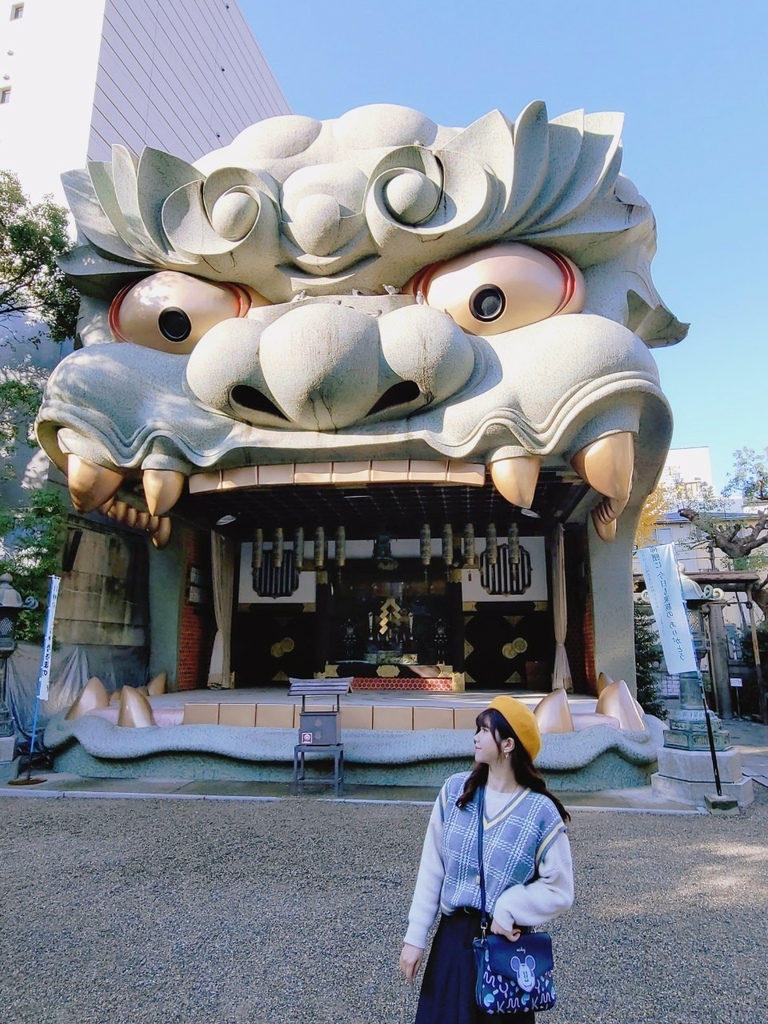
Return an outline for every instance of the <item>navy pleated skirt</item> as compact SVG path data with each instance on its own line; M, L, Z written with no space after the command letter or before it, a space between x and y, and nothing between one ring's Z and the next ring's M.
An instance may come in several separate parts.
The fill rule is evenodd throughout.
M461 910L451 915L442 915L432 945L422 983L415 1024L502 1024L534 1024L535 1016L532 1011L522 1013L498 1015L487 1015L478 1008L475 1001L476 971L472 943L480 934L480 913L475 911L467 913Z

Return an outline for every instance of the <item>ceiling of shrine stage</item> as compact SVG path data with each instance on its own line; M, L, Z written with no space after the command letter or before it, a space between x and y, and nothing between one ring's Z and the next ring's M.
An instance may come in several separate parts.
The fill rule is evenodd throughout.
M563 480L556 472L541 471L532 508L533 516L508 503L488 480L483 487L425 484L377 484L357 487L321 486L284 486L232 489L227 491L185 495L174 509L173 516L198 529L214 529L240 540L251 540L253 528L262 527L266 536L278 526L287 532L299 527L311 532L320 525L330 532L343 525L348 540L370 538L381 531L400 538L417 537L423 524L429 524L434 536L438 536L444 524L450 523L457 532L470 522L478 535L484 535L488 523L494 523L501 534L515 520L522 534L542 534L558 523L582 521L598 497L585 483ZM219 526L217 520L233 515L235 520Z

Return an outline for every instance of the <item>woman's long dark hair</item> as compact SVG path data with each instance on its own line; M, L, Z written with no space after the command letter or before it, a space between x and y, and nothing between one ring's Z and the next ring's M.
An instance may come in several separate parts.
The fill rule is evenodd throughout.
M512 728L502 714L495 709L490 708L481 712L476 718L477 732L484 726L491 731L500 754L502 750L501 743L504 739L511 738L515 741L511 756L511 763L517 783L545 796L553 802L564 822L570 821L570 815L557 797L547 789L545 780L534 766L530 756ZM487 783L489 769L487 764L475 763L461 793L456 805L463 809L471 802L477 790Z

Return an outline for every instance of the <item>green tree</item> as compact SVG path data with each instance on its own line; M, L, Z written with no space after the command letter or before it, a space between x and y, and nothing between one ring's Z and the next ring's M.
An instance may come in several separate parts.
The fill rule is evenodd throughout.
M768 566L768 447L762 453L745 447L734 452L734 469L723 492L725 497L735 494L741 495L744 508L741 513L735 514L728 509L727 502L715 495L711 488L705 487L697 497L678 510L679 514L690 521L694 527L692 546L704 544L709 548L713 569L715 549L722 551L732 568L760 572ZM768 619L768 572L752 588L752 597L764 616Z
M23 192L18 177L10 171L0 171L0 350L0 437L1 479L9 479L15 472L12 461L19 440L34 444L31 427L42 397L46 374L28 354L18 354L17 342L38 343L44 333L55 343L75 336L79 300L77 292L66 280L56 261L70 246L67 210L47 198L34 205Z
M10 572L13 577L13 586L23 597L34 596L42 603L37 610L21 612L16 629L16 639L39 643L43 635L46 599L50 574L61 574L61 555L69 512L57 488L47 488L30 492L29 504L25 507L13 510L0 510L0 534L4 539L0 551L0 573Z
M67 210L53 202L50 196L35 204L25 195L17 176L9 171L0 171L0 366L0 480L13 475L12 460L19 440L34 443L31 426L39 406L47 374L29 354L18 354L18 342L39 343L44 335L58 343L75 336L79 297L57 265L57 258L70 248ZM60 560L68 513L59 491L48 488L30 492L26 507L10 509L0 505L0 572L11 572L15 588L24 596L35 596L42 602L39 610L21 612L17 626L16 639L38 641L42 635L49 575L60 572Z
M634 606L634 639L636 667L637 699L646 713L665 720L667 713L658 682L658 672L662 659L662 649L659 643L652 612L649 605L635 601Z
M66 209L55 204L49 196L34 205L23 192L18 177L10 171L0 171L0 334L3 342L15 340L14 322L20 317L45 329L52 340L58 342L74 337L79 300L76 291L66 280L56 261L72 244L68 231L68 215Z
M20 438L31 446L36 444L32 429L34 419L41 402L43 389L47 375L43 369L35 365L28 354L3 367L0 373L0 457L2 464L0 471L0 480L13 478L16 472L12 461Z
M655 532L657 523L666 512L670 512L676 507L675 496L673 489L660 483L646 499L641 512L635 536L635 547L640 548L654 544Z
M734 471L724 489L725 494L737 493L741 494L745 505L762 504L768 503L768 446L762 452L758 452L753 449L745 448L737 450L734 454Z

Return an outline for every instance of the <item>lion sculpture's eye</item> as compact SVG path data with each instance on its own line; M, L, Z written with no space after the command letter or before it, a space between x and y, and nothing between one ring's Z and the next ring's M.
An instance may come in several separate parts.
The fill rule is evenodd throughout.
M175 354L189 354L206 331L224 320L246 316L252 306L265 305L269 302L258 294L240 285L214 283L177 272L163 270L123 289L112 302L109 314L110 327L116 339Z
M584 308L585 284L581 272L571 260L559 254L518 243L507 243L485 248L428 268L415 277L407 287L416 294L421 293L426 304L446 311L465 331L478 335L496 335L564 313L575 313Z

